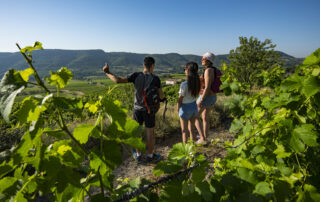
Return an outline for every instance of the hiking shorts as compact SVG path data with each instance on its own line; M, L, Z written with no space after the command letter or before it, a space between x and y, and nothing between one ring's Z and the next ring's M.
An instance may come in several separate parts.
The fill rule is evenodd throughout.
M182 103L180 108L179 109L179 117L185 120L189 120L194 117L197 117L198 115L198 111L197 107L196 102L191 102L193 103L185 103L187 104Z
M155 114L150 115L150 114L147 113L147 111L138 110L134 110L133 117L133 119L137 121L140 125L144 125L142 124L145 123L145 127L148 128L154 128L155 126Z
M215 96L206 96L202 102L202 107L211 107L216 103L217 97ZM200 102L200 101L202 97L202 95L200 95L197 101L197 103Z

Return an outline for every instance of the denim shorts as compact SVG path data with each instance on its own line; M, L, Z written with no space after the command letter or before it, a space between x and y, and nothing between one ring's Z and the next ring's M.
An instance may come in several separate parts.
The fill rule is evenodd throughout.
M189 120L194 117L197 117L198 115L198 111L197 107L196 102L192 102L194 103L185 103L187 104L182 103L180 108L179 109L179 117L185 120Z
M206 96L202 102L202 107L209 107L213 106L216 102L217 98L216 96ZM202 95L200 95L197 101L197 103L199 103L202 97Z

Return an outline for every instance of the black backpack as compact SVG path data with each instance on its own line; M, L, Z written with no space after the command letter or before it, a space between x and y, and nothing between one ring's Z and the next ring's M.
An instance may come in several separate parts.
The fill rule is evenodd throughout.
M159 110L160 106L160 98L158 90L158 87L154 86L152 83L154 77L151 73L152 78L151 82L145 87L144 88L142 92L143 99L147 110L148 114L154 114ZM144 86L146 78L144 74L144 76Z

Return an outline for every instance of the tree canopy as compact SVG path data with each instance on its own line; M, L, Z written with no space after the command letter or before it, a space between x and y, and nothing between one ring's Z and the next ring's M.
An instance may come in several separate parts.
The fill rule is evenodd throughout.
M240 46L235 49L230 51L230 54L228 58L230 61L229 67L233 69L231 76L236 80L250 85L251 86L259 84L259 79L258 75L264 70L267 71L278 65L282 63L279 58L280 54L274 51L276 45L272 43L270 39L266 39L266 40L262 42L252 36L248 39L247 37L239 37L240 42Z

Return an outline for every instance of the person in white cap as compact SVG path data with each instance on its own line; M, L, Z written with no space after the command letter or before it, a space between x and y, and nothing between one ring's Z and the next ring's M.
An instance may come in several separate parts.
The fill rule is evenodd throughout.
M197 101L197 103L199 111L199 115L201 116L203 122L201 127L201 123L199 118L197 118L195 123L196 127L199 132L200 138L197 142L199 144L203 144L205 143L208 136L209 124L209 113L215 103L217 99L216 94L212 89L211 87L214 81L215 67L213 66L213 62L215 58L214 54L210 52L206 52L202 57L202 64L205 68L204 72L200 78L201 84L201 88L200 95Z

